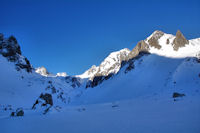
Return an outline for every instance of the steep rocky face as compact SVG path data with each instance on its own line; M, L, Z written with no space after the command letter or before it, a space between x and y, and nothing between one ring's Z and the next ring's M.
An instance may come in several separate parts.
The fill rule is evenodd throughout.
M173 42L173 47L175 51L179 51L177 50L181 47L185 47L186 44L189 44L189 42L183 35L180 31L179 29L176 34L176 37Z
M6 39L3 34L0 34L0 47L1 51L0 51L3 56L6 57L11 61L15 61L19 58L18 57L17 55L21 55L21 53L20 46L19 46L17 41L15 37L14 36L10 36L10 37Z
M80 87L81 86L81 82L79 77L68 76L64 78L65 82L69 84L74 88Z
M86 85L86 88L93 87L91 88L95 87L100 84L105 80L107 80L111 78L114 74L110 73L109 75L105 76L99 75L95 75L97 76L93 77L93 80L89 80Z
M152 47L157 49L161 49L161 45L159 44L159 40L164 34L164 32L160 31L156 30L158 31L154 31L147 39L143 40L142 40L139 42L138 43L133 49L130 53L128 57L128 59L131 59L137 56L139 56L137 55L141 52L149 52L151 46Z
M129 59L131 59L135 57L141 52L148 52L149 48L149 46L146 42L142 40L142 41L139 42L133 50L129 53L128 58Z
M38 99L36 101L32 107L32 109L41 108L45 108L42 110L44 110L43 114L46 114L53 105L53 99L51 94L46 93L44 94L42 93Z
M0 34L0 54L1 54L9 60L7 61L14 62L16 66L16 68L19 72L20 69L24 69L28 72L31 72L33 69L28 59L25 57L21 55L21 50L19 45L15 37L13 36L8 37L10 38L4 38L4 35L2 34Z
M155 31L150 37L148 40L149 45L158 49L162 48L161 47L161 46L158 41L164 34L164 32L160 31Z

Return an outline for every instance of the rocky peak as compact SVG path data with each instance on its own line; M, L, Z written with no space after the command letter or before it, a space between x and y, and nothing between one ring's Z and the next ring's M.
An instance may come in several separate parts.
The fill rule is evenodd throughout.
M189 44L189 42L184 36L179 29L176 33L176 36L173 42L173 47L175 51L179 51L177 50L181 47L183 47L187 44Z
M0 52L3 56L8 58L12 61L14 61L18 59L18 55L21 55L21 50L19 45L15 37L13 36L8 37L10 38L4 38L4 35L2 34L0 34Z
M161 46L158 41L165 33L161 31L157 30L153 32L147 39L143 40L142 40L139 42L137 44L130 53L128 57L128 59L131 59L135 57L141 52L146 52L148 53L150 49L150 47L153 47L157 49L161 49Z
M156 30L157 31L154 31L152 35L147 39L147 41L149 44L149 45L158 49L162 48L161 47L158 41L158 39L160 39L164 34L164 32Z
M33 68L32 67L29 61L26 57L22 56L20 47L18 43L16 38L13 36L11 36L7 38L5 38L3 34L0 34L0 54L3 54L1 55L8 59L8 61L14 62L16 66L16 68L19 72L20 69L26 69L27 72L31 72Z

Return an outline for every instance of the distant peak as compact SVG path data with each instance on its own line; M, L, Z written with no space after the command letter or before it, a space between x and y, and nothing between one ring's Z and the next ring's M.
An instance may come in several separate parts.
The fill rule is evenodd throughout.
M35 72L43 76L48 76L50 74L44 66L36 68Z

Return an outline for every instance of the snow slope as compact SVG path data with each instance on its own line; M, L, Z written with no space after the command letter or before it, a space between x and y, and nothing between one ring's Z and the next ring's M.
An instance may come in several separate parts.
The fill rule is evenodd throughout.
M168 58L160 56L153 54L148 54L134 61L134 68L126 74L125 71L129 64L125 65L120 71L119 73L110 79L105 81L101 84L91 89L87 89L85 93L81 97L74 99L74 104L92 104L108 102L132 99L140 97L141 99L146 97L150 97L158 99L162 99L165 98L169 100L171 99L174 92L184 93L187 97L192 96L196 96L200 98L200 76L199 78L200 70L200 64L197 58L177 58L179 59L172 58Z
M5 58L0 55L0 61L1 67L0 72L1 74L0 79L1 83L0 92L0 111L4 113L8 116L9 116L11 112L16 110L18 108L22 108L26 111L27 110L31 110L33 105L42 93L43 94L47 93L52 95L53 103L52 110L58 107L61 107L68 103L68 99L69 99L68 93L74 89L64 78L54 77L45 77L38 74L34 72L30 73L28 73L24 70L16 71L15 66L12 62L8 62ZM8 106L12 109L4 111ZM44 106L44 109L40 110L41 114L45 108Z
M10 118L6 118L0 119L1 132L6 133L28 133L42 133L46 132L51 133L67 133L65 132L74 133L114 133L199 133L200 131L199 125L200 121L200 111L199 102L195 101L191 102L188 98L178 102L167 101L163 100L158 102L158 101L136 99L132 101L122 101L117 103L118 107L113 107L113 103L100 104L69 107L61 112L57 113L53 113L45 115L27 115L23 117Z

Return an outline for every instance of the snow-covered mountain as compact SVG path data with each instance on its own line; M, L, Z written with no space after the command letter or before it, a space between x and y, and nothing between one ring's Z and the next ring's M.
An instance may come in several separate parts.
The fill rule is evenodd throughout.
M45 67L41 66L43 67L39 67L35 69L35 72L38 73L43 76L48 76L50 74Z
M66 128L62 123L71 123L71 120L80 121L88 126L91 125L95 129L102 129L101 126L92 122L88 125L87 124L88 119L93 118L103 122L105 128L108 123L113 122L112 129L104 131L115 132L127 132L120 125L120 121L116 117L122 120L130 121L129 126L126 124L121 124L131 132L147 132L141 127L147 126L142 123L150 123L154 119L158 120L151 128L151 132L191 132L196 133L200 131L199 127L200 117L200 58L200 38L187 40L179 30L175 35L167 34L161 31L156 31L144 40L140 41L131 51L126 48L109 54L99 66L93 66L81 75L69 76L65 73L50 74L45 67L34 68L26 57L23 56L17 41L13 36L6 38L0 33L0 125L11 123L8 116L31 116L25 117L25 121L31 121L30 123L34 123L42 119L36 114L50 114L46 116L47 124L55 118L59 117L59 121L55 121L60 123L59 129L66 129L59 132L65 131L78 132L97 132L84 127L80 127L80 130L73 126ZM23 126L28 124L24 121L22 125L18 124L19 120L17 119L10 124L15 128L11 129L3 129L3 132L11 132L15 129L24 132L31 130L29 126ZM53 129L54 126L49 126L39 123L36 128L31 131L36 132L40 132L44 131L53 132L58 131ZM131 123L138 124L139 128L133 128ZM174 128L168 123L176 124ZM166 126L174 129L165 128ZM38 131L41 128L45 130ZM23 131L18 127L22 127ZM176 125L177 122L181 125Z
M115 74L120 70L121 64L122 61L127 60L128 55L130 52L130 50L126 48L123 49L119 51L113 52L108 55L108 57L106 57L102 63L98 66L93 65L92 67L81 75L76 76L78 77L83 78L89 78L91 80L96 76L107 76L112 73L113 74Z
M60 72L55 75L56 74L49 73L45 67L43 66L41 67L39 67L35 69L35 72L43 76L50 77L67 77L67 73L65 72Z

